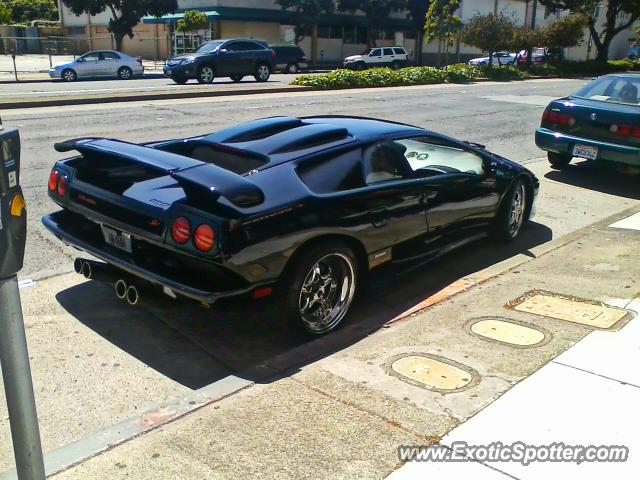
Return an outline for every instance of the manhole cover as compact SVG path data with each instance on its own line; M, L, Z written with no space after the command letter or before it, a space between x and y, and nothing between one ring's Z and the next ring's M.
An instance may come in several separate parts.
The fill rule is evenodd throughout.
M472 332L479 336L507 344L518 346L533 346L539 344L545 340L545 333L532 326L528 326L505 319L495 318L475 319L469 328Z
M558 319L586 325L602 329L608 329L627 316L628 312L621 309L548 295L542 294L536 294L523 302L515 306L515 310Z
M400 378L411 383L431 389L442 391L456 391L469 386L474 379L474 374L462 366L454 365L455 362L444 359L440 359L422 354L412 354L401 356L391 363L391 370Z

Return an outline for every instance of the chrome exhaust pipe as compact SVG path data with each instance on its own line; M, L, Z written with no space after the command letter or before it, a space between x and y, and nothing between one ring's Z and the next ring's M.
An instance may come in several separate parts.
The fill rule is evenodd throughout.
M129 304L133 306L137 305L140 301L140 297L139 292L136 286L132 285L131 285L127 288L126 293L126 299Z
M81 258L76 258L73 264L74 270L77 274L81 274L84 266L85 260Z
M128 286L125 280L121 279L120 279L115 282L115 292L117 297L122 300L125 300L127 296Z

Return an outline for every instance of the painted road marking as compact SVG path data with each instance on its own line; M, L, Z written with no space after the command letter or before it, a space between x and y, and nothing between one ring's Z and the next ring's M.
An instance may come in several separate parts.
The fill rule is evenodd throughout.
M412 381L436 390L457 390L465 387L470 384L473 378L473 374L463 369L451 364L420 354L415 354L400 357L391 364L391 369L398 374L400 378L405 377Z
M558 319L590 326L602 329L606 329L610 328L629 314L627 311L617 308L594 304L542 294L536 294L523 302L515 306L515 310L524 312Z
M527 105L545 107L552 101L557 99L557 97L548 96L540 95L499 95L495 96L483 96L482 98L487 100L494 101L509 103L523 104Z
M609 225L610 228L626 229L631 230L640 230L640 212L635 214Z
M520 346L533 346L541 343L545 338L545 334L541 331L535 328L512 322L506 319L497 319L488 318L484 319L480 319L471 325L470 330L477 335L500 342Z

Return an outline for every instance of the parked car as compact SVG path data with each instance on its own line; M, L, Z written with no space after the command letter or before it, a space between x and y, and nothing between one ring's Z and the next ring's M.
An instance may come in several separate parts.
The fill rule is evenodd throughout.
M516 53L500 52L496 52L493 56L492 61L492 65L497 66L514 65L516 61ZM487 65L489 64L489 57L488 55L484 57L475 58L468 61L468 64L476 66Z
M284 73L294 74L299 72L308 68L308 62L305 53L299 46L291 44L274 44L268 46L275 52L275 60L274 58L275 69Z
M54 145L58 152L78 151L80 155L56 162L48 180L49 197L63 209L42 218L46 228L61 240L107 263L78 259L74 267L85 276L115 283L117 296L137 304L141 291L155 291L209 305L224 297L249 294L255 299L278 294L284 315L294 327L309 335L320 335L335 329L343 320L367 271L389 263L411 268L441 255L451 248L488 235L507 241L517 238L531 213L540 182L525 167L485 150L482 146L457 140L413 126L366 118L328 116L299 118L275 117L248 122L208 135L141 145L110 139L74 139Z
M640 57L640 45L636 45L629 46L628 54L628 58L631 60L638 60Z
M395 70L407 66L409 57L405 49L402 47L394 46L396 47L378 47L365 50L362 54L349 56L344 59L343 64L345 68L360 70L377 67L390 67Z
M229 77L235 82L239 82L246 76L251 75L259 82L267 82L274 68L274 63L275 52L263 42L251 39L223 39L206 42L194 53L181 55L168 59L164 67L164 74L178 84L184 84L190 79L196 79L199 83L208 84L212 83L215 77Z
M137 76L142 76L144 72L141 57L133 57L120 52L108 50L88 52L71 62L55 66L49 70L50 77L54 79L61 79L68 82L75 81L79 79L102 77L118 78L123 80L127 80Z
M535 139L538 147L548 152L548 159L553 167L559 169L566 168L574 157L603 162L610 162L640 167L640 74L615 74L601 77L584 86L574 94L551 102L544 111L540 127L536 131Z
M532 50L532 63L537 64L552 61L564 60L564 56L562 48L556 48L538 47ZM528 56L526 50L521 50L518 55L518 65L523 65L527 64Z

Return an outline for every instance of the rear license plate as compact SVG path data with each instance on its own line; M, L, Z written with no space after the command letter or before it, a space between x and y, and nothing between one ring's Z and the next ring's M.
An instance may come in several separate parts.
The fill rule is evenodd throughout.
M573 151L573 156L592 160L596 160L598 153L598 148L596 147L581 145L575 145Z
M118 231L102 225L102 232L106 243L114 247L132 254L132 248L131 235L123 232Z

